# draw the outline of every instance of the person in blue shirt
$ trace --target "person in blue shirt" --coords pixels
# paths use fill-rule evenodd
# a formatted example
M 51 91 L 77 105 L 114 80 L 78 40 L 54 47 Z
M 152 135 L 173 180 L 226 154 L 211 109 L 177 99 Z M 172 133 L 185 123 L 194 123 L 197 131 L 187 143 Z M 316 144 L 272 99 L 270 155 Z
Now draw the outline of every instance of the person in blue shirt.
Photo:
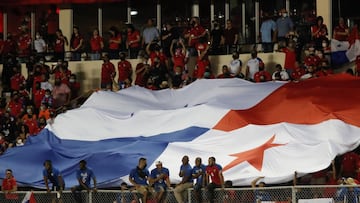
M 354 179 L 352 178 L 348 178 L 344 180 L 345 185 L 349 186 L 351 187 L 343 187 L 339 190 L 335 199 L 338 201 L 350 203 L 359 203 L 359 200 L 360 190 L 357 186 Z
M 79 183 L 79 185 L 72 187 L 71 190 L 77 203 L 82 203 L 81 191 L 83 190 L 87 190 L 87 192 L 90 192 L 91 190 L 91 179 L 93 179 L 93 191 L 95 192 L 97 191 L 96 184 L 97 184 L 95 175 L 91 169 L 86 166 L 87 162 L 85 160 L 81 160 L 79 163 L 79 168 L 76 172 L 76 177 Z
M 182 159 L 182 164 L 180 168 L 179 176 L 182 178 L 181 182 L 177 184 L 174 190 L 174 195 L 178 203 L 184 203 L 185 200 L 186 202 L 187 196 L 187 189 L 192 187 L 193 186 L 192 169 L 191 165 L 189 163 L 189 158 L 188 156 L 184 156 Z
M 46 160 L 44 163 L 44 168 L 42 172 L 43 176 L 43 179 L 48 193 L 50 193 L 52 191 L 59 191 L 58 196 L 59 199 L 60 197 L 60 195 L 65 186 L 65 184 L 61 174 L 59 170 L 53 167 L 52 164 L 51 160 Z M 51 190 L 50 191 L 49 182 L 52 184 Z M 56 199 L 54 198 L 53 197 L 52 202 L 55 202 Z
M 205 185 L 205 181 L 204 174 L 205 176 L 206 167 L 203 163 L 202 165 L 202 159 L 199 157 L 198 156 L 195 160 L 195 165 L 192 170 L 192 176 L 195 181 L 194 188 L 194 197 L 195 195 L 196 202 L 201 203 L 202 201 L 202 197 L 201 190 Z
M 131 184 L 135 187 L 138 193 L 142 195 L 142 202 L 146 202 L 147 200 L 147 196 L 150 189 L 148 184 L 150 180 L 150 175 L 148 169 L 146 168 L 147 164 L 147 162 L 146 158 L 141 157 L 139 160 L 137 167 L 131 170 L 129 176 L 129 180 Z
M 158 203 L 162 203 L 165 202 L 167 189 L 171 187 L 171 185 L 169 177 L 169 170 L 163 166 L 161 161 L 157 161 L 156 164 L 156 168 L 151 171 L 150 175 L 151 179 L 151 183 L 152 183 L 156 193 L 155 198 L 156 196 L 156 200 Z
M 270 193 L 266 190 L 262 189 L 266 186 L 265 182 L 261 181 L 261 183 L 260 181 L 257 188 L 259 189 L 254 190 L 255 202 L 256 203 L 264 201 L 272 201 L 271 198 Z M 259 180 L 264 178 L 264 175 L 253 180 L 251 184 L 252 186 L 252 188 L 256 188 L 256 185 Z

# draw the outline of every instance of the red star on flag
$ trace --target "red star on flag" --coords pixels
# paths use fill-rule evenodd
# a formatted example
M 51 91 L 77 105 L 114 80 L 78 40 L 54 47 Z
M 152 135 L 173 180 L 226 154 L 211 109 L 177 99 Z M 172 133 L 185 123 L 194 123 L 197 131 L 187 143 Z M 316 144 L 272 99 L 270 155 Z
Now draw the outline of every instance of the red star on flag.
M 234 154 L 229 155 L 232 156 L 238 157 L 237 158 L 223 168 L 223 171 L 225 171 L 245 161 L 246 161 L 254 167 L 259 171 L 261 172 L 264 155 L 265 150 L 266 150 L 270 148 L 285 145 L 287 144 L 277 144 L 273 143 L 274 139 L 275 139 L 275 135 L 273 135 L 267 142 L 253 149 L 246 151 Z

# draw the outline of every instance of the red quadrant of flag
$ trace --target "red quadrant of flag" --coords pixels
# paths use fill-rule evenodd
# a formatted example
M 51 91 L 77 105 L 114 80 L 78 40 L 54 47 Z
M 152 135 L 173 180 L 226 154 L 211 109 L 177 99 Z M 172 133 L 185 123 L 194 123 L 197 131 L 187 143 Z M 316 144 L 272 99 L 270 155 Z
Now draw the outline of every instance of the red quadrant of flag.
M 227 131 L 231 131 L 245 126 L 249 124 L 263 125 L 274 124 L 282 122 L 297 124 L 316 124 L 331 119 L 338 119 L 352 125 L 360 127 L 360 78 L 356 78 L 345 74 L 342 74 L 315 79 L 311 79 L 299 82 L 291 82 L 284 85 L 275 91 L 259 103 L 251 108 L 244 110 L 230 110 L 213 128 L 218 130 Z

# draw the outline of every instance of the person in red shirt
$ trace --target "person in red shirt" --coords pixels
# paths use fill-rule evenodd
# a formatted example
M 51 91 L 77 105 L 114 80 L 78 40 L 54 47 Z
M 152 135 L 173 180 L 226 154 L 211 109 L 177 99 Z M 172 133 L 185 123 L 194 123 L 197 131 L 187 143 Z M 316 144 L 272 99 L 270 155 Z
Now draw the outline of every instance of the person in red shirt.
M 186 49 L 183 40 L 177 40 L 179 41 L 173 40 L 170 47 L 170 52 L 171 58 L 173 65 L 173 70 L 175 73 L 175 68 L 180 67 L 182 67 L 181 73 L 184 69 L 188 59 L 186 56 Z
M 264 82 L 271 81 L 271 74 L 267 71 L 265 70 L 264 63 L 261 62 L 259 65 L 259 71 L 255 73 L 254 78 L 255 82 Z
M 299 81 L 302 75 L 303 76 L 305 73 L 305 69 L 298 63 L 300 62 L 295 62 L 295 67 L 294 72 L 291 73 L 291 79 L 295 81 Z
M 188 33 L 188 34 L 185 35 L 186 38 L 188 38 L 188 43 L 189 47 L 191 47 L 195 48 L 196 44 L 199 43 L 199 39 L 203 37 L 207 34 L 207 31 L 200 25 L 200 21 L 199 17 L 192 17 L 191 21 L 190 22 L 191 28 Z
M 334 39 L 338 40 L 339 41 L 347 41 L 349 37 L 350 33 L 349 31 L 349 27 L 345 24 L 344 18 L 339 18 L 339 23 L 334 29 Z
M 161 47 L 156 41 L 152 41 L 152 42 L 147 44 L 146 48 L 146 52 L 148 55 L 150 59 L 150 65 L 153 66 L 155 58 L 158 58 L 160 60 L 160 64 L 163 66 L 166 66 L 168 69 L 168 61 L 166 56 L 163 52 Z
M 18 39 L 17 46 L 18 44 L 18 51 L 19 57 L 28 57 L 30 55 L 31 47 L 32 40 L 29 33 L 27 29 L 23 30 L 19 38 Z
M 235 76 L 232 76 L 227 65 L 223 65 L 222 69 L 222 73 L 217 76 L 217 78 L 232 78 Z
M 123 52 L 119 54 L 120 61 L 118 63 L 118 82 L 120 89 L 122 89 L 131 85 L 132 79 L 132 66 L 130 62 L 125 59 L 126 57 L 125 52 L 124 54 Z
M 6 169 L 5 173 L 5 177 L 3 180 L 1 190 L 5 195 L 5 199 L 15 200 L 19 198 L 15 192 L 17 191 L 17 185 L 15 177 L 14 177 L 11 169 Z
M 60 60 L 58 59 L 64 60 L 65 54 L 65 45 L 68 46 L 68 41 L 66 37 L 65 37 L 60 29 L 59 28 L 56 32 L 56 36 L 54 48 L 54 60 Z
M 311 27 L 311 34 L 313 41 L 314 39 L 315 44 L 315 48 L 317 49 L 321 49 L 322 45 L 322 40 L 327 38 L 328 32 L 327 26 L 323 23 L 324 21 L 322 16 L 318 16 L 316 20 L 316 24 Z
M 101 89 L 107 89 L 112 90 L 112 86 L 113 82 L 114 79 L 116 74 L 115 69 L 115 67 L 113 63 L 111 63 L 109 58 L 108 54 L 105 54 L 103 58 L 104 63 L 102 64 L 101 73 Z
M 357 165 L 359 161 L 359 155 L 354 152 L 346 152 L 342 157 L 340 170 L 339 174 L 343 177 L 349 177 L 356 178 L 357 166 Z
M 77 81 L 77 77 L 76 74 L 71 74 L 69 80 L 69 87 L 71 91 L 71 100 L 77 98 L 79 96 L 79 92 L 81 88 L 81 84 Z
M 8 107 L 10 110 L 10 115 L 16 117 L 16 118 L 21 114 L 23 106 L 23 102 L 20 99 L 18 91 L 13 91 L 11 99 L 8 103 Z
M 206 168 L 206 177 L 205 182 L 206 180 L 207 189 L 209 193 L 209 201 L 210 203 L 214 203 L 215 199 L 215 193 L 214 195 L 215 188 L 220 188 L 218 187 L 224 188 L 224 178 L 222 172 L 222 168 L 218 163 L 217 165 L 215 157 L 209 157 L 208 161 L 208 165 Z
M 199 43 L 197 43 L 195 47 L 197 51 L 198 55 L 197 62 L 197 66 L 195 71 L 194 72 L 194 78 L 195 78 L 199 79 L 204 77 L 204 73 L 206 72 L 206 68 L 209 67 L 210 67 L 210 62 L 208 58 L 208 51 L 210 47 L 207 42 L 207 40 L 205 37 L 201 37 L 203 38 L 199 39 Z
M 118 30 L 115 26 L 111 26 L 109 30 L 110 36 L 108 48 L 109 48 L 109 58 L 112 59 L 117 59 L 119 57 L 118 54 L 120 50 L 120 46 L 122 42 L 121 32 L 120 34 Z
M 149 75 L 150 65 L 148 63 L 148 56 L 146 55 L 147 56 L 142 56 L 141 59 L 142 61 L 136 65 L 135 74 L 136 72 L 135 85 L 137 85 L 143 87 L 145 87 L 148 80 Z
M 281 51 L 285 53 L 285 58 L 284 67 L 286 71 L 287 71 L 290 76 L 295 69 L 296 55 L 295 45 L 294 41 L 289 41 L 288 46 L 281 49 Z
M 74 26 L 73 28 L 73 32 L 70 41 L 70 49 L 72 53 L 72 60 L 76 61 L 80 61 L 81 59 L 81 54 L 84 40 L 82 36 L 79 31 L 79 27 L 78 26 Z
M 99 31 L 98 29 L 94 29 L 93 32 L 93 34 L 90 40 L 90 46 L 91 50 L 90 57 L 91 60 L 100 60 L 102 51 L 104 47 L 103 38 L 99 35 Z
M 40 132 L 40 128 L 39 128 L 37 119 L 33 117 L 32 117 L 28 119 L 23 123 L 27 126 L 28 126 L 29 132 L 29 134 L 33 136 Z
M 129 48 L 130 54 L 130 58 L 132 59 L 137 58 L 138 54 L 138 53 L 141 48 L 140 39 L 141 41 L 140 33 L 139 31 L 135 29 L 135 28 L 132 24 L 128 24 L 127 27 L 127 37 L 126 46 L 128 50 Z
M 10 79 L 10 86 L 12 91 L 18 91 L 20 90 L 20 86 L 23 85 L 25 86 L 26 85 L 26 81 L 24 76 L 23 76 L 18 68 L 19 67 L 14 66 L 13 68 L 13 72 L 14 74 Z

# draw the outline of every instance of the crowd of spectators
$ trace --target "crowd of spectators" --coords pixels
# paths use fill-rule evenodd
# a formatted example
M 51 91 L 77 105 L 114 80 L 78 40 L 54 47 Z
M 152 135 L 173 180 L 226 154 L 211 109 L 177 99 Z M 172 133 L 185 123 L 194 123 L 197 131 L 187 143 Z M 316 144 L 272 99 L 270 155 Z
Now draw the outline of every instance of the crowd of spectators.
M 8 148 L 22 146 L 29 136 L 34 136 L 50 122 L 54 119 L 57 113 L 65 111 L 67 106 L 71 105 L 71 101 L 79 97 L 80 83 L 76 80 L 78 76 L 69 70 L 65 52 L 65 46 L 70 46 L 71 54 L 71 60 L 77 61 L 82 59 L 84 54 L 83 48 L 85 43 L 89 43 L 91 50 L 85 55 L 90 60 L 103 60 L 101 71 L 101 89 L 118 90 L 129 87 L 133 84 L 153 90 L 169 88 L 178 89 L 198 79 L 231 78 L 239 78 L 254 82 L 279 81 L 297 81 L 326 76 L 334 73 L 331 65 L 330 46 L 327 28 L 321 16 L 317 17 L 311 29 L 312 40 L 307 42 L 302 50 L 297 49 L 299 35 L 286 10 L 282 9 L 276 21 L 265 13 L 261 27 L 261 38 L 262 50 L 251 49 L 251 59 L 245 62 L 240 60 L 240 50 L 238 50 L 239 35 L 237 30 L 232 26 L 232 20 L 227 20 L 225 26 L 213 21 L 214 29 L 209 31 L 202 26 L 198 17 L 191 18 L 187 27 L 180 27 L 173 23 L 166 22 L 164 28 L 160 33 L 155 27 L 152 19 L 147 20 L 146 27 L 142 32 L 129 23 L 125 36 L 114 26 L 109 29 L 111 36 L 108 42 L 104 44 L 104 40 L 97 29 L 93 30 L 93 34 L 89 42 L 85 42 L 79 27 L 74 26 L 70 42 L 58 29 L 52 48 L 53 63 L 51 67 L 46 64 L 49 47 L 49 41 L 44 41 L 37 31 L 35 40 L 31 39 L 26 24 L 21 26 L 21 33 L 15 38 L 9 33 L 6 41 L 0 41 L 0 53 L 3 60 L 2 87 L 4 91 L 12 93 L 8 102 L 3 94 L 0 101 L 0 155 Z M 285 64 L 278 64 L 274 67 L 270 67 L 258 56 L 258 52 L 273 52 L 275 43 L 279 46 L 274 51 L 285 52 Z M 334 39 L 341 41 L 357 38 L 357 26 L 352 31 L 344 24 L 344 20 L 340 18 L 339 25 L 334 28 Z M 226 64 L 222 64 L 222 72 L 217 75 L 213 74 L 216 68 L 211 63 L 208 56 L 212 54 L 227 54 L 232 53 L 232 59 Z M 355 174 L 359 173 L 358 158 L 355 166 L 351 163 L 351 174 L 344 169 L 350 165 L 346 162 L 347 158 L 345 154 L 341 164 L 340 176 L 359 178 Z M 196 58 L 195 70 L 190 74 L 188 63 L 190 57 Z M 138 58 L 142 61 L 133 68 L 127 58 Z M 27 70 L 27 79 L 21 73 L 21 62 L 25 62 Z M 315 176 L 326 179 L 327 171 L 323 171 Z M 116 66 L 109 60 L 119 59 L 117 66 L 118 72 L 116 77 Z M 320 181 L 323 185 L 328 182 Z M 135 77 L 132 77 L 134 69 Z

